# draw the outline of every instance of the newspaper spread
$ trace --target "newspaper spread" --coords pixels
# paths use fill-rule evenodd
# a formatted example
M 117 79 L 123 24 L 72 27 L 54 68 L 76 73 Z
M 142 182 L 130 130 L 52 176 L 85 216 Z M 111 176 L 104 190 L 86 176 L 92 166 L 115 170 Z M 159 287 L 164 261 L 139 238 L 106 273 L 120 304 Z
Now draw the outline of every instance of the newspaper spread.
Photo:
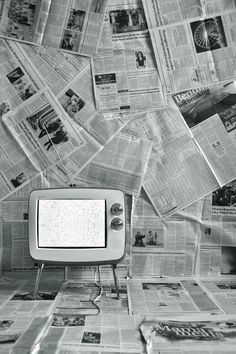
M 155 27 L 149 28 L 156 59 L 162 82 L 166 89 L 167 93 L 171 93 L 214 83 L 234 78 L 235 74 L 234 65 L 230 65 L 234 62 L 235 40 L 234 20 L 236 12 L 234 11 L 235 3 L 231 1 L 221 1 L 206 1 L 206 11 L 204 7 L 199 9 L 198 17 L 190 15 L 185 18 L 180 22 L 174 23 L 168 13 L 169 24 L 162 24 L 162 19 L 159 20 L 162 11 L 158 6 L 159 1 L 145 1 L 145 7 L 147 20 Z M 166 8 L 166 12 L 177 10 L 181 7 L 181 11 L 193 4 L 200 6 L 200 1 L 179 1 L 172 6 L 173 2 L 168 2 Z M 163 12 L 165 11 L 163 2 Z M 201 17 L 202 9 L 204 13 Z
M 18 40 L 23 41 L 31 42 L 35 44 L 41 44 L 48 15 L 51 3 L 51 0 L 32 0 L 28 1 L 22 0 L 0 0 L 0 36 L 7 37 Z
M 192 352 L 194 346 L 197 346 L 201 351 L 213 353 L 220 352 L 229 353 L 235 350 L 236 336 L 236 322 L 235 318 L 228 318 L 225 316 L 213 317 L 207 316 L 188 319 L 188 317 L 171 317 L 165 318 L 157 316 L 159 317 L 147 317 L 141 325 L 141 330 L 147 344 L 147 350 L 148 354 L 159 353 L 160 348 L 161 349 L 175 350 L 176 346 L 184 352 Z
M 32 0 L 28 1 L 22 0 L 1 0 L 0 5 L 0 36 L 13 39 L 44 45 L 90 56 L 94 54 L 96 50 L 102 27 L 102 23 L 106 4 L 106 0 L 72 0 L 64 2 L 58 2 L 58 0 Z
M 58 0 L 51 0 L 51 5 L 47 23 L 46 24 L 42 43 L 47 46 L 58 48 L 68 51 L 90 56 L 94 54 L 96 50 L 102 27 L 102 25 L 106 4 L 106 0 L 73 0 L 62 2 L 58 2 Z

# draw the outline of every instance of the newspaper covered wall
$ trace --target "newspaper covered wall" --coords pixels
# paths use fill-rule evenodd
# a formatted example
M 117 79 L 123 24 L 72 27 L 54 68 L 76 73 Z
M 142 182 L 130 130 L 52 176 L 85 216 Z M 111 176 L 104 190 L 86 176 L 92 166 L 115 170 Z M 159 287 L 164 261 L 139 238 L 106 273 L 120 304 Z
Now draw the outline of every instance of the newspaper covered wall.
M 156 27 L 149 30 L 151 36 L 156 59 L 162 81 L 165 86 L 167 93 L 171 93 L 214 83 L 234 78 L 235 76 L 234 63 L 235 37 L 234 35 L 235 11 L 226 12 L 218 13 L 213 16 L 205 16 L 201 18 L 186 19 L 179 23 Z

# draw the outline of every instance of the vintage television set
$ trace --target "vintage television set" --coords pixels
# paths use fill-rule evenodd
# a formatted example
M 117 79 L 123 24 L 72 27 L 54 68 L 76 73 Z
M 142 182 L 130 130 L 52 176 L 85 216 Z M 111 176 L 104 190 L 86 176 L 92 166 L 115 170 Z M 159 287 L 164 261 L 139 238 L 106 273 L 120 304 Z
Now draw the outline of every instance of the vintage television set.
M 50 189 L 45 189 L 35 190 L 31 192 L 29 200 L 29 243 L 30 255 L 38 264 L 38 270 L 35 284 L 34 295 L 37 293 L 42 270 L 45 263 L 50 263 L 61 264 L 66 266 L 74 264 L 79 265 L 92 265 L 111 264 L 113 268 L 113 272 L 115 283 L 117 289 L 117 282 L 115 270 L 115 265 L 121 260 L 124 255 L 125 245 L 125 204 L 124 195 L 121 191 L 112 189 L 88 188 L 54 188 Z

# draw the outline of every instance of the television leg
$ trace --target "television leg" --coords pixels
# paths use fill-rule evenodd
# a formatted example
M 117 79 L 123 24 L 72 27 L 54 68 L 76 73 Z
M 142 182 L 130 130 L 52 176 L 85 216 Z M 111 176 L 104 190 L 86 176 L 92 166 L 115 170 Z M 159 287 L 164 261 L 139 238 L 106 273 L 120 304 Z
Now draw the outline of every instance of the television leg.
M 68 278 L 68 266 L 65 266 L 64 269 L 64 282 L 67 282 Z
M 38 266 L 37 273 L 34 289 L 33 294 L 33 298 L 35 299 L 38 293 L 38 290 L 41 277 L 44 266 L 44 263 L 43 263 L 39 265 Z
M 120 299 L 119 289 L 118 284 L 116 270 L 117 267 L 116 264 L 112 264 L 112 268 L 114 281 L 115 287 L 116 289 L 117 299 Z

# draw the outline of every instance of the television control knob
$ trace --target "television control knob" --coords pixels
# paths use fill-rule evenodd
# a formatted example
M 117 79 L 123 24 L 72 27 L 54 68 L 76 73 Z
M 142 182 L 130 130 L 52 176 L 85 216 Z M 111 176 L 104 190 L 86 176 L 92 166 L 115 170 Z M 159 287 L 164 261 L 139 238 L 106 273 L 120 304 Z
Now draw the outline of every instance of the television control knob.
M 123 208 L 121 204 L 117 203 L 116 203 L 112 205 L 111 208 L 111 214 L 114 215 L 119 215 L 123 212 Z
M 119 218 L 114 218 L 111 222 L 111 228 L 114 230 L 119 230 L 123 228 L 123 221 Z

